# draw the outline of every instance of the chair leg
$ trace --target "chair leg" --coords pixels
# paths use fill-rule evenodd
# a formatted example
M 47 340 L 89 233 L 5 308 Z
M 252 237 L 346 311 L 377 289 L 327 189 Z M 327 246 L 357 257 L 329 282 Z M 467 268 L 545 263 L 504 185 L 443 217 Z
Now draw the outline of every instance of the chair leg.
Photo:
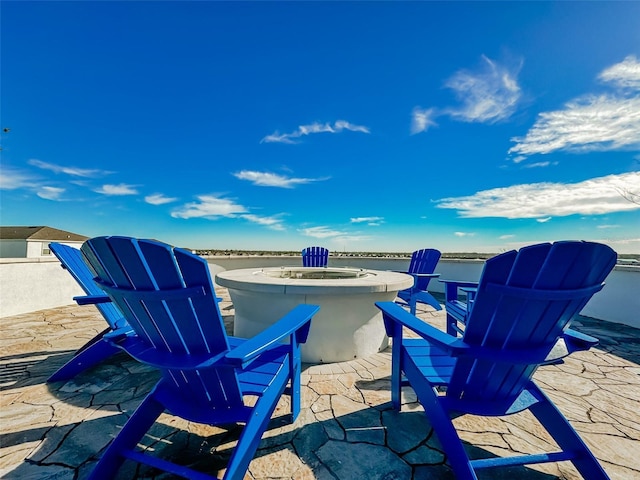
M 91 347 L 94 344 L 98 342 L 103 340 L 103 337 L 107 334 L 112 332 L 114 330 L 110 327 L 107 327 L 106 329 L 101 332 L 76 351 L 76 355 Z
M 405 299 L 399 296 L 409 307 L 410 312 L 412 315 L 416 315 L 417 304 L 418 302 L 426 304 L 431 306 L 434 310 L 438 311 L 442 310 L 442 307 L 438 301 L 429 293 L 425 291 L 418 291 L 411 294 Z
M 456 480 L 477 480 L 477 476 L 471 465 L 470 460 L 464 448 L 461 440 L 452 422 L 448 411 L 444 409 L 435 390 L 425 381 L 423 374 L 408 360 L 405 364 L 405 372 L 419 399 L 446 454 L 448 462 L 454 471 Z
M 291 408 L 292 422 L 295 422 L 301 410 L 301 355 L 300 346 L 294 334 L 291 339 L 291 344 L 292 352 L 289 356 L 290 384 L 290 394 Z
M 245 476 L 248 467 L 261 441 L 262 435 L 266 429 L 280 397 L 286 386 L 289 376 L 288 372 L 280 372 L 264 395 L 259 398 L 251 412 L 250 417 L 243 429 L 228 464 L 223 480 L 242 480 Z
M 121 350 L 102 338 L 103 334 L 111 330 L 109 329 L 91 340 L 75 353 L 72 358 L 47 379 L 47 382 L 65 381 L 70 379 L 85 370 L 96 365 Z
M 549 433 L 564 452 L 575 452 L 576 458 L 570 460 L 585 480 L 598 480 L 609 479 L 609 477 L 582 439 L 570 424 L 566 418 L 543 392 L 532 382 L 528 388 L 541 400 L 530 407 L 532 413 Z
M 392 407 L 396 410 L 401 411 L 401 403 L 402 375 L 403 371 L 402 356 L 402 325 L 397 322 L 393 322 L 390 336 L 392 340 L 392 351 L 391 374 L 391 397 Z
M 409 302 L 410 312 L 412 315 L 416 315 L 417 303 L 416 299 L 413 297 L 412 297 Z
M 123 453 L 128 450 L 132 450 L 155 422 L 165 409 L 164 405 L 157 401 L 154 396 L 158 385 L 156 385 L 139 406 L 116 437 L 108 447 L 89 476 L 89 480 L 109 480 L 115 478 L 118 471 L 125 460 Z
M 443 310 L 441 305 L 431 294 L 427 292 L 423 292 L 423 297 L 419 300 L 429 305 L 437 311 Z
M 453 327 L 457 325 L 457 320 L 453 316 L 448 313 L 447 312 L 446 319 L 446 326 L 447 334 L 458 337 L 457 336 L 457 330 Z

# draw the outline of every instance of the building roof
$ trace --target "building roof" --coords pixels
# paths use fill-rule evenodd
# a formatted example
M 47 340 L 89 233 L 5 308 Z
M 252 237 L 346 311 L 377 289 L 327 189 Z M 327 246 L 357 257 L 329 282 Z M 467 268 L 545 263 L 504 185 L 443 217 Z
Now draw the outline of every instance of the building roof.
M 58 229 L 46 226 L 0 226 L 0 239 L 15 240 L 35 240 L 58 241 L 86 241 L 89 237 Z

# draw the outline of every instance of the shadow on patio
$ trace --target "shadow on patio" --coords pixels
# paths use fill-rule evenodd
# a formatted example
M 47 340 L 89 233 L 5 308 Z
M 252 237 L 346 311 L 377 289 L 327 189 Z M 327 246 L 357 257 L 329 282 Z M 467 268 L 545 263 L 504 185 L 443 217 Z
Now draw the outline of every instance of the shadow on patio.
M 344 378 L 330 381 L 320 372 L 318 382 L 312 382 L 313 372 L 304 390 L 303 412 L 294 424 L 289 424 L 288 399 L 283 398 L 249 470 L 252 478 L 288 478 L 453 479 L 432 429 L 410 390 L 405 391 L 407 402 L 402 413 L 394 412 L 387 398 L 389 378 L 348 381 Z M 0 443 L 5 451 L 25 452 L 23 463 L 15 462 L 11 469 L 3 468 L 3 478 L 12 479 L 34 478 L 85 478 L 95 464 L 96 460 L 158 378 L 155 372 L 119 354 L 107 362 L 76 377 L 75 381 L 53 383 L 48 387 L 40 385 L 35 396 L 22 399 L 23 405 L 32 407 L 15 413 L 24 415 L 21 429 L 0 435 Z M 232 425 L 228 430 L 190 423 L 165 413 L 145 437 L 142 444 L 160 457 L 216 476 L 224 467 L 242 427 Z M 526 468 L 511 468 L 484 472 L 481 478 L 519 478 L 535 480 L 549 480 L 557 476 Z M 117 478 L 167 478 L 166 474 L 127 461 Z M 468 444 L 469 451 L 476 457 L 493 456 L 490 450 Z M 43 388 L 47 388 L 52 398 L 45 402 Z
M 158 373 L 120 353 L 71 381 L 46 384 L 46 378 L 95 332 L 102 330 L 104 322 L 93 307 L 71 306 L 2 318 L 4 357 L 0 358 L 0 368 L 4 369 L 0 416 L 2 431 L 0 438 L 0 476 L 10 479 L 25 478 L 83 479 L 88 475 L 100 454 L 158 378 Z M 294 425 L 286 424 L 287 396 L 282 401 L 252 463 L 247 478 L 262 480 L 275 478 L 308 479 L 406 479 L 453 478 L 439 444 L 411 389 L 405 388 L 402 413 L 391 411 L 389 390 L 390 358 L 388 351 L 348 362 L 320 365 L 303 365 L 303 410 Z M 603 338 L 602 348 L 574 354 L 564 364 L 541 367 L 535 378 L 575 427 L 613 479 L 640 478 L 640 368 L 637 363 L 640 346 L 640 331 L 579 317 L 579 329 Z M 144 441 L 161 456 L 214 474 L 224 463 L 239 428 L 228 431 L 192 423 L 164 414 Z M 531 416 L 518 414 L 503 420 L 464 416 L 455 420 L 472 456 L 484 457 L 553 449 Z M 483 478 L 567 479 L 580 478 L 569 463 L 525 468 L 482 471 Z M 131 465 L 121 470 L 120 478 L 153 478 L 153 472 Z M 422 318 L 443 329 L 442 313 L 421 312 Z M 221 306 L 225 314 L 233 312 L 227 303 Z M 233 317 L 224 315 L 230 326 Z

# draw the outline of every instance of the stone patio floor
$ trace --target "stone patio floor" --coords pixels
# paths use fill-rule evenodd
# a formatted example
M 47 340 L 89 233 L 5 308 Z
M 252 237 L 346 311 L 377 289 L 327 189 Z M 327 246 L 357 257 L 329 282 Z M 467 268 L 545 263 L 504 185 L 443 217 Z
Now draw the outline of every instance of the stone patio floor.
M 107 325 L 94 307 L 70 306 L 0 318 L 0 477 L 7 479 L 85 479 L 104 449 L 158 378 L 156 372 L 120 354 L 69 381 L 46 384 L 46 380 L 73 352 Z M 284 396 L 244 478 L 251 480 L 284 479 L 400 480 L 449 479 L 454 478 L 437 439 L 411 389 L 405 387 L 401 413 L 390 409 L 390 352 L 385 351 L 367 358 L 341 363 L 303 366 L 303 410 L 295 424 L 287 423 L 288 397 Z M 598 348 L 571 355 L 564 364 L 541 367 L 534 377 L 576 428 L 613 479 L 640 479 L 640 330 L 612 323 L 580 317 L 573 326 L 602 340 Z M 164 413 L 142 442 L 163 457 L 220 476 L 240 428 L 223 429 L 190 423 Z M 458 417 L 455 422 L 472 457 L 548 451 L 556 448 L 531 415 L 523 413 L 504 418 Z M 480 479 L 518 478 L 536 480 L 581 478 L 569 462 L 559 464 L 480 471 Z M 120 470 L 118 478 L 173 478 L 129 462 Z M 221 289 L 221 310 L 229 329 L 233 321 L 233 309 L 226 290 Z M 420 317 L 443 330 L 444 312 L 421 311 Z

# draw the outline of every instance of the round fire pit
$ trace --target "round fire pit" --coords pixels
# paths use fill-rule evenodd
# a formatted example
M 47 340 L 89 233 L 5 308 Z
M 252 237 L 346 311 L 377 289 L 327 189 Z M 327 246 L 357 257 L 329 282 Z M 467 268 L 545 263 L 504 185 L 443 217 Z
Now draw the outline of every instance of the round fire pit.
M 262 275 L 273 278 L 283 278 L 300 279 L 304 280 L 309 279 L 315 280 L 322 279 L 329 279 L 336 280 L 362 278 L 374 275 L 367 270 L 363 269 L 344 267 L 290 267 L 282 266 L 284 267 L 264 268 L 255 272 L 255 274 Z
M 413 277 L 402 273 L 343 267 L 286 267 L 252 268 L 221 272 L 216 275 L 216 283 L 228 289 L 235 309 L 234 335 L 247 338 L 253 336 L 268 327 L 299 304 L 320 304 L 320 310 L 312 320 L 310 333 L 306 344 L 302 345 L 302 361 L 310 363 L 328 363 L 345 361 L 368 356 L 388 347 L 388 339 L 385 333 L 381 314 L 374 304 L 378 301 L 393 301 L 398 291 L 413 286 Z

